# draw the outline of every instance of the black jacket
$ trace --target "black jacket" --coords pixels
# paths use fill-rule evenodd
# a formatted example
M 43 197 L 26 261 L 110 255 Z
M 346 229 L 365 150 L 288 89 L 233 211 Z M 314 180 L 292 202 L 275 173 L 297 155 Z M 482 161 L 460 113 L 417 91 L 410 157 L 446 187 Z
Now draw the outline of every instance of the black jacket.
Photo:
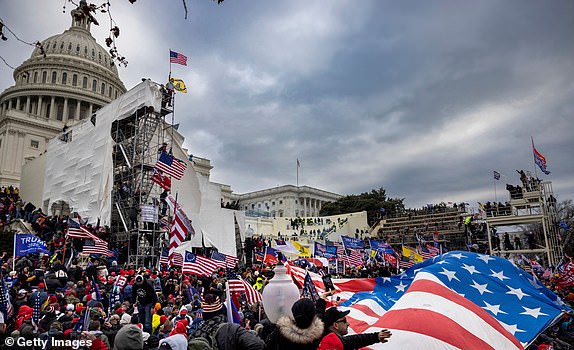
M 141 305 L 143 305 L 152 303 L 153 304 L 157 303 L 157 295 L 154 288 L 148 280 L 144 280 L 143 284 L 139 286 L 135 284 L 133 285 L 132 294 L 132 304 L 137 302 Z

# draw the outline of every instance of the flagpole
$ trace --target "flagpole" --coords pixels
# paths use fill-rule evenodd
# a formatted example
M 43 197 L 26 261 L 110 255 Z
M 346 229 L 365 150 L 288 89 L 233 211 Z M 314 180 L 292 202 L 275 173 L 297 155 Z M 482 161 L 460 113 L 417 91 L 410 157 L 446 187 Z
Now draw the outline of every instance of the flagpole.
M 13 266 L 12 271 L 15 271 L 15 267 L 16 253 L 17 235 L 17 232 L 14 236 L 13 252 L 12 263 Z
M 297 167 L 296 171 L 297 169 L 296 174 L 296 183 L 297 187 L 299 187 L 298 183 L 300 182 L 298 182 L 299 176 L 299 170 L 300 164 L 297 158 L 297 162 L 296 169 Z
M 495 193 L 495 203 L 497 203 L 497 193 L 496 184 L 496 180 L 493 175 L 494 195 Z

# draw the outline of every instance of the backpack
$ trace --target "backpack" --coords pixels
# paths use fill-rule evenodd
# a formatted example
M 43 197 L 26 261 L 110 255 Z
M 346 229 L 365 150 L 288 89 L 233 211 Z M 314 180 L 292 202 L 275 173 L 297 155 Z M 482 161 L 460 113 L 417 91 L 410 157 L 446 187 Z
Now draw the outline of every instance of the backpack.
M 209 339 L 200 336 L 200 337 L 191 338 L 188 342 L 188 350 L 217 350 L 218 348 L 217 343 L 216 336 L 219 331 L 225 324 L 224 322 L 218 326 L 216 331 L 209 335 Z

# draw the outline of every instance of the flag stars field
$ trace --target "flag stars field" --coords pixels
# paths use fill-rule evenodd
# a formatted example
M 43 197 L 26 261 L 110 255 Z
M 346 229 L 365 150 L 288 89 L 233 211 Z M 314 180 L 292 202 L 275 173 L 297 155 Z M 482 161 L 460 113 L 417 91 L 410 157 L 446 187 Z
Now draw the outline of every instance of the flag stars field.
M 490 263 L 488 262 L 490 261 L 495 260 L 495 259 L 487 255 L 479 255 L 477 258 L 481 260 L 486 264 Z
M 535 308 L 530 308 L 522 306 L 525 311 L 519 314 L 525 315 L 529 315 L 535 318 L 537 318 L 540 316 L 547 316 L 549 315 L 541 312 L 541 307 Z
M 473 279 L 473 285 L 470 286 L 474 288 L 482 295 L 485 293 L 494 293 L 487 289 L 488 288 L 488 284 L 479 284 L 475 281 Z
M 444 275 L 448 277 L 449 282 L 453 280 L 454 279 L 460 282 L 460 278 L 459 280 L 456 276 L 456 272 L 455 271 L 451 271 L 444 268 L 443 269 L 442 267 L 443 271 L 438 273 Z
M 462 267 L 462 268 L 466 270 L 472 275 L 475 273 L 481 273 L 472 265 L 463 264 Z
M 520 301 L 525 296 L 529 296 L 529 295 L 523 292 L 521 288 L 513 288 L 509 286 L 507 287 L 511 290 L 510 291 L 505 293 L 507 294 L 516 295 Z
M 500 313 L 503 314 L 508 314 L 500 309 L 500 305 L 492 305 L 485 301 L 484 303 L 486 306 L 482 308 L 492 313 L 495 317 L 496 316 Z
M 502 281 L 504 281 L 506 279 L 511 279 L 505 276 L 504 275 L 504 271 L 494 272 L 496 271 L 490 270 L 493 273 L 489 276 L 494 277 L 500 279 Z

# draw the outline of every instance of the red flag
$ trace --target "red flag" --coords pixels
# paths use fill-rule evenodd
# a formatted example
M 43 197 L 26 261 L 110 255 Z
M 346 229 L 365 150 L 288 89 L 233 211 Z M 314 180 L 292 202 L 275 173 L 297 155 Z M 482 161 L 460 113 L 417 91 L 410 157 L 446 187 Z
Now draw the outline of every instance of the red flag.
M 151 180 L 158 184 L 159 186 L 165 190 L 170 191 L 171 189 L 171 179 L 167 176 L 163 175 L 162 172 L 154 168 L 154 173 L 151 178 Z
M 564 270 L 560 275 L 557 281 L 557 285 L 563 288 L 571 286 L 574 286 L 574 261 L 569 261 L 571 262 L 566 263 L 564 267 Z

